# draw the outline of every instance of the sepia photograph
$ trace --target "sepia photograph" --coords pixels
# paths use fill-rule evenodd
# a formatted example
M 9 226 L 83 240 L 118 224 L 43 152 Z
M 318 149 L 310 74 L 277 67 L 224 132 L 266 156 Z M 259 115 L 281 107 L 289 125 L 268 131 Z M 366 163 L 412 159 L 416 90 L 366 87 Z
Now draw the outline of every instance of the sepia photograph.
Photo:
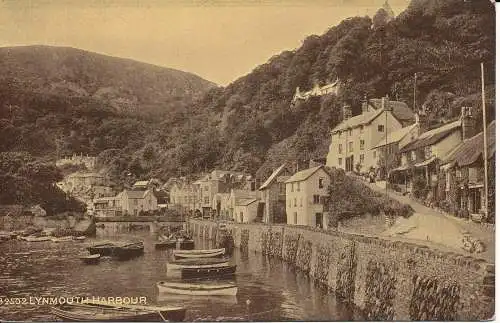
M 0 322 L 159 322 L 430 321 L 487 321 L 495 318 L 496 7 L 490 0 L 0 0 Z

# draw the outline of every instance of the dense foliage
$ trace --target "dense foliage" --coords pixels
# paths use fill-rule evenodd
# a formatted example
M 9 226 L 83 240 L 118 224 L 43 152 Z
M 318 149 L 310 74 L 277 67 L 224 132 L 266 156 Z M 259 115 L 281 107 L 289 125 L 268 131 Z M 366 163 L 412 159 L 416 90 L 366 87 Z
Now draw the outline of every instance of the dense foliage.
M 412 106 L 414 74 L 417 73 L 417 106 L 424 105 L 432 122 L 457 117 L 462 105 L 470 105 L 480 112 L 480 62 L 485 62 L 489 119 L 494 117 L 494 42 L 495 19 L 494 9 L 489 0 L 468 1 L 456 0 L 413 0 L 405 12 L 388 22 L 383 13 L 379 13 L 373 27 L 370 17 L 356 17 L 345 20 L 322 35 L 307 37 L 299 49 L 281 53 L 224 88 L 211 88 L 208 82 L 180 73 L 170 79 L 171 70 L 126 61 L 118 64 L 112 58 L 81 52 L 70 55 L 71 50 L 54 48 L 11 50 L 8 62 L 0 65 L 0 151 L 28 151 L 37 156 L 57 157 L 73 153 L 87 153 L 99 156 L 99 161 L 119 183 L 129 183 L 140 178 L 157 177 L 165 179 L 171 176 L 192 174 L 218 167 L 256 172 L 263 177 L 284 160 L 326 157 L 329 145 L 331 128 L 341 121 L 340 107 L 347 102 L 357 114 L 363 97 L 380 97 L 387 94 Z M 339 96 L 329 95 L 290 105 L 296 86 L 308 91 L 317 81 L 321 85 L 338 79 L 342 86 Z
M 35 159 L 29 153 L 17 152 L 2 152 L 0 155 L 0 204 L 19 204 L 28 206 L 39 204 L 43 207 L 49 216 L 66 211 L 84 211 L 84 205 L 73 198 L 68 196 L 54 184 L 63 178 L 58 169 L 52 164 L 48 164 Z

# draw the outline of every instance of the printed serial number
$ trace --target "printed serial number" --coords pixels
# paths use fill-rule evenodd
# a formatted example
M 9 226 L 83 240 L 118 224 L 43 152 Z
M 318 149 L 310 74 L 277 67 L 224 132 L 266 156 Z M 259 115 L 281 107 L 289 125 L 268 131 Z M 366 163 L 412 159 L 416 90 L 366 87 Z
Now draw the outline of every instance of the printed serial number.
M 0 298 L 0 305 L 27 305 L 28 303 L 28 298 L 24 297 L 15 297 L 13 298 Z

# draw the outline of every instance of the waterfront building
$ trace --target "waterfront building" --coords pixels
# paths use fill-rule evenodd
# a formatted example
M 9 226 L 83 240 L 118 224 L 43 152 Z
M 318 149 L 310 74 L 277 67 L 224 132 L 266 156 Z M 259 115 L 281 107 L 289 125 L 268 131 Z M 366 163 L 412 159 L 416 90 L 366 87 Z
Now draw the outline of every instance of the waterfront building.
M 261 221 L 256 221 L 257 219 L 258 197 L 258 192 L 254 190 L 246 190 L 232 189 L 230 195 L 229 201 L 230 207 L 230 216 L 235 222 L 244 223 L 259 222 Z
M 172 207 L 180 211 L 181 213 L 188 214 L 200 208 L 200 186 L 198 182 L 190 183 L 186 178 L 182 178 L 172 184 L 169 194 Z
M 286 206 L 287 224 L 294 225 L 305 225 L 315 227 L 327 228 L 329 220 L 324 209 L 324 200 L 328 193 L 328 187 L 331 181 L 330 175 L 327 171 L 324 166 L 320 165 L 315 167 L 303 170 L 296 173 L 286 181 Z
M 462 108 L 462 113 L 458 120 L 447 123 L 441 126 L 422 133 L 414 140 L 400 149 L 400 166 L 390 171 L 390 181 L 397 185 L 401 186 L 401 190 L 406 191 L 413 191 L 414 178 L 423 177 L 433 197 L 437 197 L 437 190 L 439 163 L 455 148 L 464 140 L 473 136 L 474 132 L 474 124 L 470 108 Z
M 377 168 L 377 152 L 371 149 L 385 137 L 387 132 L 390 133 L 400 129 L 413 123 L 414 119 L 413 112 L 409 109 L 405 103 L 397 101 L 391 101 L 385 98 L 380 99 L 375 99 L 365 100 L 362 105 L 362 114 L 353 117 L 351 107 L 347 105 L 343 107 L 343 121 L 331 131 L 331 142 L 326 162 L 326 166 L 339 168 L 349 172 L 353 171 L 366 172 L 373 168 Z
M 483 132 L 482 132 L 470 138 L 467 138 L 446 156 L 445 156 L 440 164 L 440 170 L 443 175 L 439 177 L 441 190 L 438 194 L 439 200 L 445 200 L 452 210 L 452 206 L 457 210 L 464 210 L 473 217 L 481 218 L 481 214 L 486 214 L 486 203 L 484 183 L 484 155 Z M 495 174 L 495 120 L 488 125 L 487 130 L 488 177 L 494 178 Z M 492 200 L 488 208 L 488 213 L 494 212 L 494 184 L 489 189 L 489 195 Z
M 259 211 L 262 211 L 263 222 L 268 223 L 286 223 L 286 186 L 285 182 L 292 174 L 287 167 L 286 163 L 280 166 L 276 169 L 273 172 L 259 188 L 260 196 L 260 200 Z

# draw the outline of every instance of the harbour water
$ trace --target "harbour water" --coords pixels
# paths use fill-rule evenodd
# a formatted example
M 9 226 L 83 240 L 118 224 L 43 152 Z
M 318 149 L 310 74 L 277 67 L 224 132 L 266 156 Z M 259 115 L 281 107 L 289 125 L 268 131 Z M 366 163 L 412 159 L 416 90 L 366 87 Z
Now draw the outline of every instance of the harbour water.
M 312 321 L 333 320 L 351 320 L 362 319 L 359 314 L 335 299 L 333 295 L 314 283 L 305 275 L 278 259 L 269 258 L 257 253 L 242 254 L 239 250 L 235 250 L 233 260 L 237 266 L 237 273 L 234 279 L 238 287 L 237 297 L 200 296 L 196 297 L 158 294 L 156 283 L 166 279 L 166 263 L 170 256 L 170 251 L 154 249 L 155 236 L 147 232 L 117 232 L 111 233 L 107 232 L 105 237 L 82 242 L 55 243 L 50 241 L 33 243 L 14 240 L 2 243 L 0 252 L 0 320 L 16 320 L 53 321 L 58 319 L 50 313 L 50 305 L 33 304 L 33 297 L 63 297 L 67 298 L 86 297 L 127 297 L 134 298 L 145 297 L 148 305 L 183 305 L 187 307 L 186 321 L 230 321 L 308 320 Z M 145 252 L 143 256 L 127 261 L 102 260 L 99 265 L 83 265 L 77 256 L 90 242 L 104 239 L 109 240 L 140 239 L 144 240 Z M 210 247 L 210 242 L 197 240 L 196 249 Z M 20 304 L 4 304 L 7 299 Z

